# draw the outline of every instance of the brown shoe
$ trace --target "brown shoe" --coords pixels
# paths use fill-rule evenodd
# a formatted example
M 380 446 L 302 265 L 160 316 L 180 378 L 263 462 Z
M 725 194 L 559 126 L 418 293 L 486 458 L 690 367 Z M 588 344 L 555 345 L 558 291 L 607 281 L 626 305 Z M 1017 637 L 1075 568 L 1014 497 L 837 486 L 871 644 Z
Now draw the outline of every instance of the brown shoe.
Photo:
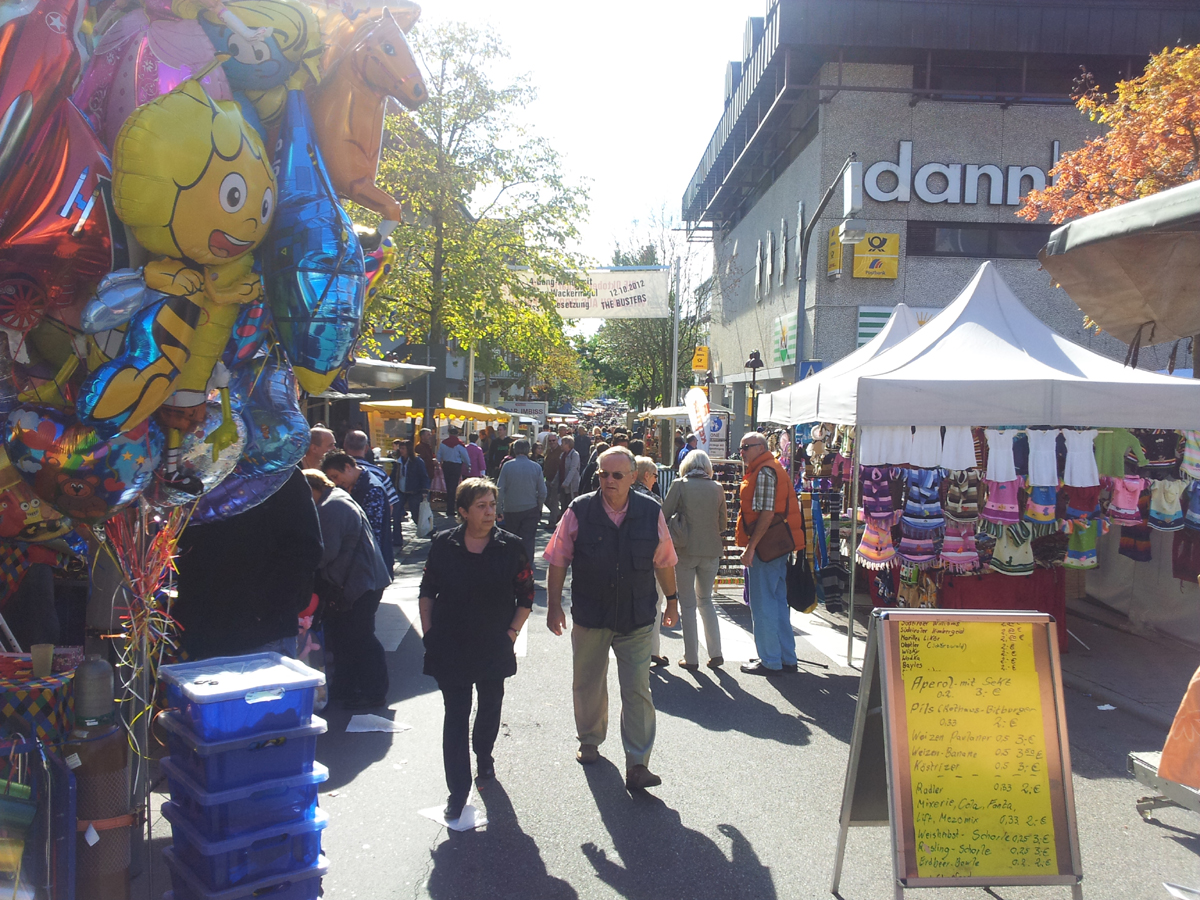
M 593 744 L 581 743 L 577 751 L 576 758 L 579 763 L 584 764 L 593 764 L 599 759 L 598 746 Z
M 678 666 L 687 670 L 698 670 L 700 664 L 696 663 L 690 663 L 685 660 L 678 660 Z
M 640 790 L 661 785 L 662 779 L 653 773 L 644 764 L 639 764 L 627 769 L 626 786 L 629 791 Z
M 708 661 L 707 666 L 714 669 L 722 666 L 724 662 L 723 656 L 714 656 Z

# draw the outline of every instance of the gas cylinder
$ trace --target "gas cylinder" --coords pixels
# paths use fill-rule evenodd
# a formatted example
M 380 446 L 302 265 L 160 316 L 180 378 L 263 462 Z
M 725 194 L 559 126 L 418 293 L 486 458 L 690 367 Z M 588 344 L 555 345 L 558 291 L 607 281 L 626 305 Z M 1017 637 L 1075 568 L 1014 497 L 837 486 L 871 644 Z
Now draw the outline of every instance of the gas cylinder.
M 75 670 L 75 727 L 62 752 L 76 779 L 78 829 L 76 855 L 76 896 L 90 900 L 130 900 L 131 831 L 134 821 L 130 813 L 130 775 L 127 737 L 115 714 L 113 669 L 108 662 L 93 654 Z

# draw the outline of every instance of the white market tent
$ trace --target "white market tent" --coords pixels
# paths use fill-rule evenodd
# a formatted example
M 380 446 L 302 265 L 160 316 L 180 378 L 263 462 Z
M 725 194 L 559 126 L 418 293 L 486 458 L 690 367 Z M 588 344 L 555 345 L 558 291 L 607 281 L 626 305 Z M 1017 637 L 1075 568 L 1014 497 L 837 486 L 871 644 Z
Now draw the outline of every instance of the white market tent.
M 1066 340 L 1034 316 L 1013 293 L 990 262 L 985 262 L 957 298 L 923 327 L 895 345 L 819 383 L 815 407 L 800 410 L 804 417 L 788 422 L 816 421 L 859 426 L 957 426 L 994 425 L 1156 428 L 1200 427 L 1200 382 L 1130 368 Z M 849 604 L 853 616 L 856 566 L 851 567 Z M 852 516 L 851 545 L 857 542 L 857 520 Z M 857 507 L 858 480 L 854 478 L 852 506 Z
M 881 330 L 868 342 L 858 349 L 804 380 L 760 397 L 758 415 L 760 421 L 787 424 L 814 422 L 819 420 L 817 413 L 821 386 L 859 367 L 916 332 L 920 326 L 916 313 L 906 304 L 899 303 Z
M 1063 338 L 1033 315 L 1010 290 L 990 261 L 984 263 L 960 295 L 944 310 L 909 337 L 854 368 L 821 382 L 815 408 L 804 410 L 804 420 L 864 426 L 951 425 L 1096 426 L 1158 428 L 1200 427 L 1200 382 L 1130 368 Z

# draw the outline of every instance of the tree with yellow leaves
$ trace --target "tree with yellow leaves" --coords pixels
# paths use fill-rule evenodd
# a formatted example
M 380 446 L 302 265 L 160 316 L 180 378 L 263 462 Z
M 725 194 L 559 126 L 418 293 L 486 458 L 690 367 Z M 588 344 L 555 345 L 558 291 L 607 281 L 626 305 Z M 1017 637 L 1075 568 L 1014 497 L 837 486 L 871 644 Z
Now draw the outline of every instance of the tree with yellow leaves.
M 1088 141 L 1081 149 L 1064 154 L 1050 174 L 1057 177 L 1051 186 L 1028 193 L 1018 215 L 1032 221 L 1048 213 L 1050 222 L 1059 223 L 1138 199 L 1200 178 L 1200 47 L 1170 48 L 1151 58 L 1142 76 L 1118 83 L 1114 93 L 1104 93 L 1092 86 L 1082 91 L 1075 105 L 1093 121 L 1108 127 L 1106 134 Z

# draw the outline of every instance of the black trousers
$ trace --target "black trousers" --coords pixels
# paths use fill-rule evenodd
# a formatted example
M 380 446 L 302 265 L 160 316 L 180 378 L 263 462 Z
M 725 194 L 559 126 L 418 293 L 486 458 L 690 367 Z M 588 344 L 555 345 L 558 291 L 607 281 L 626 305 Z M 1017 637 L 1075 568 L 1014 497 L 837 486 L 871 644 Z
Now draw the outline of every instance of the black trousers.
M 375 615 L 384 591 L 377 590 L 361 595 L 348 611 L 328 614 L 326 625 L 326 635 L 334 655 L 334 694 L 346 699 L 360 696 L 373 700 L 386 698 L 389 688 L 389 679 L 384 649 L 375 635 Z
M 472 697 L 472 685 L 444 684 L 438 683 L 443 696 L 445 709 L 443 732 L 443 756 L 447 787 L 453 802 L 464 802 L 469 794 L 472 782 L 468 737 Z M 476 681 L 475 686 L 478 696 L 478 706 L 473 732 L 470 736 L 477 759 L 483 764 L 491 763 L 494 746 L 499 730 L 504 689 L 504 679 Z
M 456 508 L 456 494 L 458 485 L 461 479 L 462 463 L 442 462 L 442 468 L 446 489 L 446 507 L 447 513 L 452 514 Z

